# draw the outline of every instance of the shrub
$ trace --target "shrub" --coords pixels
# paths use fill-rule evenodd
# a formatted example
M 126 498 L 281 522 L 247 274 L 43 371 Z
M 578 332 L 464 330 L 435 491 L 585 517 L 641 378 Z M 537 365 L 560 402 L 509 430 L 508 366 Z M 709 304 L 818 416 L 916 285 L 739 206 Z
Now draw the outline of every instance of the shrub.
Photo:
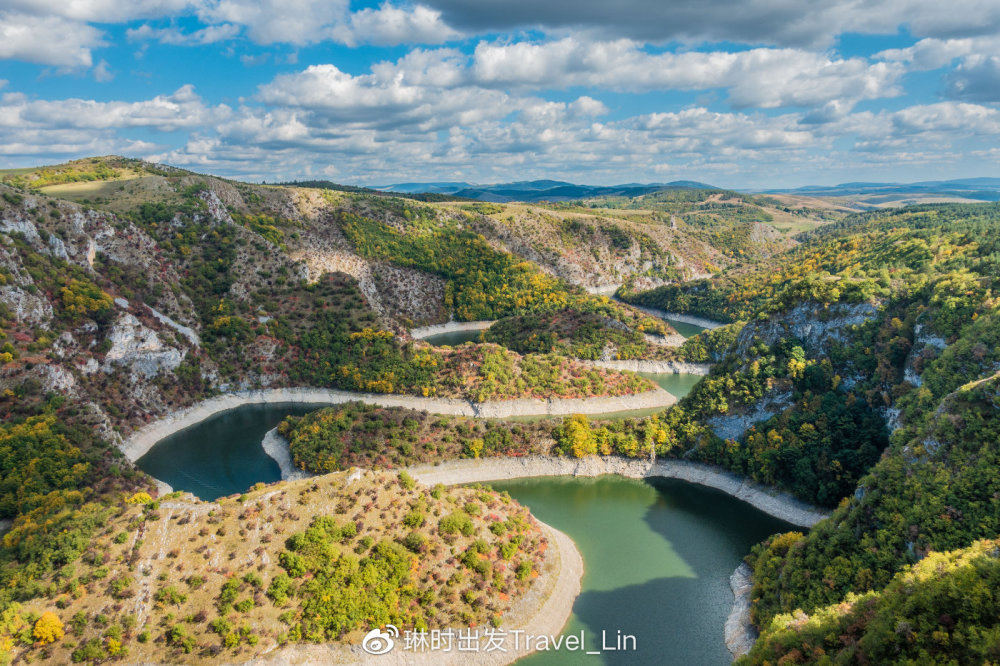
M 283 605 L 287 600 L 290 594 L 292 587 L 291 578 L 286 574 L 282 573 L 273 578 L 265 594 L 277 605 Z
M 463 511 L 452 513 L 442 518 L 439 522 L 438 530 L 442 535 L 461 534 L 467 536 L 471 536 L 474 531 L 474 525 L 468 514 Z

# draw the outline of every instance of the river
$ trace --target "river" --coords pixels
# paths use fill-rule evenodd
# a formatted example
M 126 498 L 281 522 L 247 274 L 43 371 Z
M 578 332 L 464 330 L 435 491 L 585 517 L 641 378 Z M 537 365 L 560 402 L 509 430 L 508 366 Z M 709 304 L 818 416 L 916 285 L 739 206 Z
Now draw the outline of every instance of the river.
M 135 463 L 139 468 L 154 477 L 171 485 L 174 489 L 187 491 L 204 500 L 213 500 L 222 496 L 244 492 L 257 482 L 271 483 L 281 479 L 281 472 L 276 462 L 264 452 L 261 443 L 264 435 L 289 415 L 301 415 L 317 409 L 317 405 L 271 404 L 258 404 L 233 409 L 212 416 L 191 427 L 162 439 Z
M 265 434 L 288 415 L 300 415 L 316 409 L 322 405 L 282 404 L 258 404 L 244 406 L 217 414 L 158 442 L 135 462 L 139 468 L 177 490 L 188 491 L 205 500 L 243 492 L 255 483 L 277 481 L 282 477 L 276 462 L 264 452 L 261 443 Z M 665 373 L 661 374 L 643 374 L 680 399 L 701 379 L 698 375 Z M 593 415 L 593 418 L 636 418 L 659 412 L 663 408 L 648 408 Z M 538 415 L 504 419 L 522 422 L 532 422 L 553 417 Z
M 482 330 L 467 330 L 465 331 L 455 331 L 431 335 L 421 339 L 434 346 L 458 346 L 467 342 L 477 342 L 479 341 Z
M 723 627 L 733 599 L 727 579 L 753 544 L 773 533 L 788 530 L 790 526 L 718 491 L 674 480 L 658 479 L 647 481 L 608 476 L 593 478 L 552 477 L 492 483 L 526 505 L 541 520 L 568 534 L 578 546 L 585 564 L 582 595 L 575 602 L 568 632 L 587 635 L 588 649 L 601 649 L 601 630 L 615 643 L 618 631 L 635 636 L 638 651 L 609 652 L 584 658 L 591 663 L 656 664 L 724 664 L 730 661 L 723 640 Z M 163 440 L 136 462 L 141 469 L 181 490 L 189 491 L 203 499 L 243 492 L 255 483 L 280 480 L 280 469 L 259 445 L 265 433 L 290 414 L 304 414 L 317 406 L 289 405 L 251 405 L 224 412 Z M 584 656 L 578 652 L 535 654 L 525 664 L 576 664 Z M 685 393 L 699 377 L 653 377 L 667 389 Z
M 496 490 L 506 490 L 538 518 L 571 536 L 581 553 L 585 569 L 581 595 L 577 598 L 566 634 L 585 635 L 588 650 L 601 649 L 601 631 L 606 632 L 607 643 L 617 644 L 617 632 L 635 636 L 636 649 L 585 656 L 578 652 L 538 653 L 519 662 L 527 666 L 587 663 L 634 664 L 724 665 L 732 660 L 724 642 L 723 628 L 733 600 L 728 579 L 752 545 L 773 533 L 787 531 L 792 527 L 718 491 L 671 479 L 637 480 L 605 475 L 597 478 L 549 477 L 491 483 Z

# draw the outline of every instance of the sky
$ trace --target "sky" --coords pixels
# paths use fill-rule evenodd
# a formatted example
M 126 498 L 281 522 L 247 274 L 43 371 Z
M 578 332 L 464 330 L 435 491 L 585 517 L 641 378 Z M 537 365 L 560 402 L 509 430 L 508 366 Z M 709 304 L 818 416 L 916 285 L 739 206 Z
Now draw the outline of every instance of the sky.
M 1000 175 L 1000 2 L 992 0 L 437 0 L 371 3 L 326 0 L 0 0 L 0 168 L 53 163 L 86 156 L 119 154 L 245 180 L 328 179 L 339 183 L 377 185 L 414 181 L 504 182 L 548 178 L 591 184 L 696 180 L 733 188 L 770 188 L 858 181 L 907 181 Z

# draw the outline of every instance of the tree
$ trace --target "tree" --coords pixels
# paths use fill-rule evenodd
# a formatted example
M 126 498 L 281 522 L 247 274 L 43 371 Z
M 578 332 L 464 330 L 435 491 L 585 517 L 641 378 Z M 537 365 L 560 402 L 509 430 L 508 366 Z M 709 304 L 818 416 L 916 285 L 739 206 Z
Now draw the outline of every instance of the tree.
M 588 418 L 584 415 L 578 414 L 572 416 L 564 426 L 565 432 L 565 438 L 570 450 L 575 457 L 580 458 L 597 453 L 597 445 Z
M 63 624 L 55 613 L 49 611 L 42 614 L 34 626 L 33 631 L 33 636 L 39 643 L 48 644 L 62 639 L 64 635 L 64 631 Z

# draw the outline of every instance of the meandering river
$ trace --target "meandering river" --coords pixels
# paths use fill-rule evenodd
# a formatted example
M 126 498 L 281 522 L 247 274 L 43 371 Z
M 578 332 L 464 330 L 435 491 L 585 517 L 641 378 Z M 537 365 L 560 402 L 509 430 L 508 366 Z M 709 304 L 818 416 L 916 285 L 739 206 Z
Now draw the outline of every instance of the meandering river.
M 316 409 L 322 405 L 289 404 L 248 405 L 217 414 L 158 442 L 135 462 L 139 468 L 176 489 L 191 492 L 201 499 L 212 500 L 218 497 L 243 492 L 258 481 L 267 483 L 280 480 L 281 474 L 276 462 L 264 452 L 260 444 L 265 434 L 288 415 L 300 415 Z M 697 375 L 665 373 L 661 374 L 643 374 L 680 399 L 688 393 L 701 377 Z M 635 418 L 658 412 L 662 408 L 649 408 L 599 414 L 594 418 Z M 524 422 L 541 420 L 552 417 L 541 415 L 506 419 Z
M 751 546 L 772 533 L 788 530 L 790 526 L 718 491 L 674 480 L 660 479 L 646 481 L 608 476 L 594 478 L 550 477 L 493 483 L 530 507 L 535 516 L 572 537 L 583 556 L 585 568 L 582 593 L 576 601 L 567 633 L 585 632 L 588 649 L 602 650 L 601 632 L 606 630 L 609 642 L 617 642 L 617 631 L 636 636 L 637 652 L 623 651 L 584 656 L 579 652 L 539 653 L 525 660 L 529 664 L 571 664 L 583 658 L 592 663 L 655 664 L 724 664 L 730 662 L 721 631 L 733 600 L 727 579 Z M 208 500 L 244 491 L 257 482 L 280 481 L 280 468 L 261 448 L 262 437 L 288 414 L 303 414 L 318 406 L 270 404 L 246 406 L 223 412 L 161 441 L 136 462 L 141 469 L 176 488 Z M 696 375 L 649 375 L 667 390 L 682 396 L 700 379 Z
M 480 330 L 467 330 L 465 331 L 455 331 L 426 336 L 423 340 L 428 343 L 435 346 L 457 346 L 469 342 L 478 342 L 482 331 Z

